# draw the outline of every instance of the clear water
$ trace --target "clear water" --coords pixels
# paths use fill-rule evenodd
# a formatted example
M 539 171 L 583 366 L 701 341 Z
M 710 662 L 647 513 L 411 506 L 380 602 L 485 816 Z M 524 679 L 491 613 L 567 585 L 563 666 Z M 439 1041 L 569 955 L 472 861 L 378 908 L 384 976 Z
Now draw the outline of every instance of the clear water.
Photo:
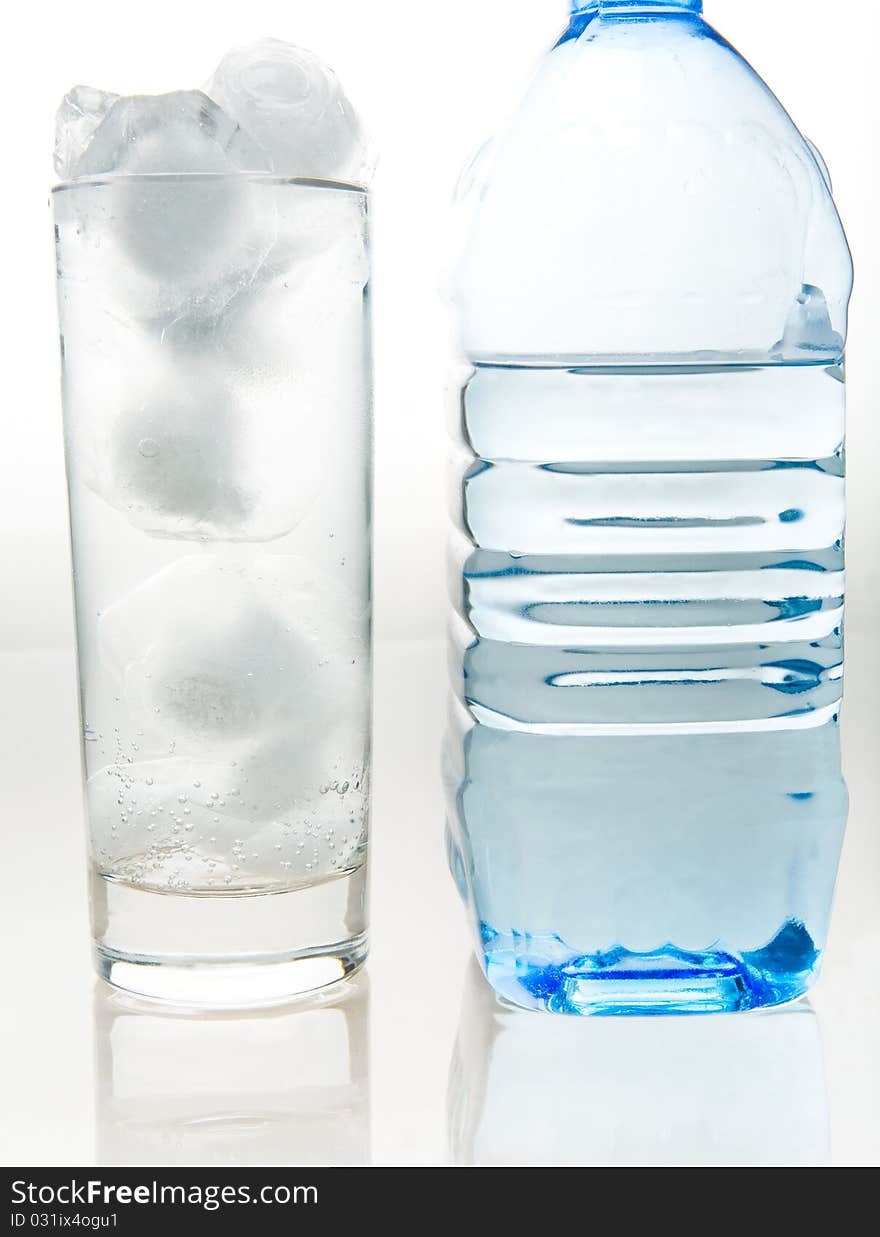
M 365 207 L 362 193 L 242 176 L 126 176 L 63 186 L 55 194 L 66 438 L 82 713 L 85 786 L 96 946 L 114 981 L 159 996 L 154 986 L 177 966 L 186 999 L 195 1000 L 196 965 L 327 954 L 334 958 L 353 941 L 362 957 L 369 786 L 370 567 L 369 512 L 370 406 L 365 308 Z M 115 972 L 131 958 L 145 960 L 142 978 L 126 981 Z
M 56 196 L 66 433 L 90 845 L 95 866 L 107 879 L 170 894 L 281 892 L 344 876 L 363 865 L 367 828 L 369 673 L 369 397 L 366 372 L 364 207 L 362 195 L 243 177 L 129 177 L 63 187 Z M 195 213 L 203 226 L 246 215 L 260 241 L 223 254 L 234 269 L 220 272 L 217 244 L 196 245 L 182 227 Z M 194 266 L 191 280 L 160 267 L 147 224 L 170 219 Z
M 838 720 L 843 669 L 844 397 L 842 365 L 829 355 L 808 363 L 599 366 L 554 360 L 479 357 L 462 394 L 461 517 L 454 542 L 453 701 L 446 765 L 450 804 L 449 857 L 494 988 L 518 1004 L 564 1012 L 644 1012 L 732 1010 L 784 1002 L 804 992 L 816 975 L 822 951 L 848 801 L 841 775 Z

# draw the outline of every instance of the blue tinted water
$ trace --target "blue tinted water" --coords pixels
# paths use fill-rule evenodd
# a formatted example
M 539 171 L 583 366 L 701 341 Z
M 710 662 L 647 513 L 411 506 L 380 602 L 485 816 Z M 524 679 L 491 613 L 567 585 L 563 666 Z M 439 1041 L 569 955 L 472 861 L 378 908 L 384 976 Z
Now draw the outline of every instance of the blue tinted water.
M 518 1004 L 564 1012 L 685 1012 L 741 1009 L 791 1000 L 811 985 L 821 958 L 847 806 L 839 749 L 842 648 L 844 496 L 842 368 L 834 359 L 798 364 L 595 367 L 586 363 L 480 358 L 462 392 L 461 499 L 451 578 L 456 601 L 451 662 L 456 686 L 446 751 L 450 865 L 469 909 L 488 977 L 496 990 Z

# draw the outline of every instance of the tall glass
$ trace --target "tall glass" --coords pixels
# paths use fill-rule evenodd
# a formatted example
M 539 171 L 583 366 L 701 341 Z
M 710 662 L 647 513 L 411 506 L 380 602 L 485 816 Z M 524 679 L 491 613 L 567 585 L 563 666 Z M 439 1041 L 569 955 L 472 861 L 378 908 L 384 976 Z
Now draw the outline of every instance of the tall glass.
M 60 185 L 53 191 L 63 363 L 63 400 L 75 591 L 94 940 L 98 971 L 116 985 L 155 998 L 205 1006 L 263 1003 L 325 986 L 358 968 L 366 954 L 365 868 L 369 797 L 370 571 L 369 507 L 371 437 L 365 192 L 350 186 L 252 175 L 173 174 L 111 177 Z

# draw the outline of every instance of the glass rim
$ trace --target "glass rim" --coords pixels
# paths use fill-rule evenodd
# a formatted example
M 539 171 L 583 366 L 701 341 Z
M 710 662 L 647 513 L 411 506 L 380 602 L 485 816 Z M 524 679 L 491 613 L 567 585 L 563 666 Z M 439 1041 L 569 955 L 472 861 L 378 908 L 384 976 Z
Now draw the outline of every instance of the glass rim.
M 115 173 L 104 173 L 61 181 L 51 186 L 50 191 L 52 195 L 83 188 L 98 188 L 126 182 L 142 183 L 155 182 L 201 183 L 210 182 L 245 182 L 322 191 L 353 193 L 366 197 L 369 192 L 368 187 L 351 182 L 315 178 L 286 176 L 270 172 L 250 171 L 228 172 L 196 172 Z

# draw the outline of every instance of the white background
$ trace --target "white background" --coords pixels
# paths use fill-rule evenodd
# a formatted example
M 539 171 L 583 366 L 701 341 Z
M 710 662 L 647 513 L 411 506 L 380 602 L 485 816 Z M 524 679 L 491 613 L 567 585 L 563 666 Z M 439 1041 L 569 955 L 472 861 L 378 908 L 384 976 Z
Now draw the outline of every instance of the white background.
M 88 1163 L 94 1153 L 91 1000 L 80 827 L 69 570 L 62 469 L 53 257 L 47 199 L 54 110 L 65 89 L 79 81 L 129 94 L 200 85 L 227 47 L 269 34 L 309 46 L 334 65 L 382 150 L 373 203 L 376 414 L 376 613 L 377 665 L 372 1034 L 372 1155 L 377 1162 L 441 1162 L 445 1154 L 444 1095 L 467 952 L 463 927 L 443 864 L 437 751 L 443 716 L 445 392 L 452 350 L 450 325 L 439 291 L 450 195 L 460 167 L 516 99 L 532 68 L 564 23 L 566 0 L 444 0 L 439 4 L 392 0 L 214 0 L 213 4 L 154 0 L 140 11 L 108 0 L 20 6 L 6 19 L 7 45 L 2 77 L 4 278 L 0 286 L 4 372 L 0 461 L 0 673 L 0 826 L 3 830 L 6 1018 L 6 1162 Z M 879 437 L 876 419 L 878 309 L 873 292 L 880 240 L 875 163 L 880 119 L 878 12 L 873 0 L 706 0 L 706 17 L 748 57 L 826 158 L 856 261 L 848 366 L 850 423 L 849 637 L 845 756 L 853 810 L 826 976 L 814 1000 L 823 1034 L 834 1158 L 840 1163 L 879 1162 L 880 1020 L 880 843 L 877 835 L 878 685 L 874 608 L 880 598 L 880 558 L 875 549 Z

